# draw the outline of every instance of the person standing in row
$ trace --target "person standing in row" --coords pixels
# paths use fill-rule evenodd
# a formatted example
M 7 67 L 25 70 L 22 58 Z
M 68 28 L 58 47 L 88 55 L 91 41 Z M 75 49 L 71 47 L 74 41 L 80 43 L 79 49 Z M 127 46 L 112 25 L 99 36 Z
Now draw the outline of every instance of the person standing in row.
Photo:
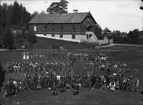
M 2 89 L 5 78 L 5 71 L 3 69 L 2 65 L 0 63 L 0 93 L 1 91 L 1 87 Z

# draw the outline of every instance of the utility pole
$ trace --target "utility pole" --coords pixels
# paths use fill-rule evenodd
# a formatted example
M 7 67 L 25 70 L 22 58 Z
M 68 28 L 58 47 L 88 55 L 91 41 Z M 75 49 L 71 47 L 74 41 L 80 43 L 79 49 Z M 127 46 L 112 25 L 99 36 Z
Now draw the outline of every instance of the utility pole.
M 143 29 L 143 0 L 141 0 L 140 10 L 142 11 L 142 31 Z

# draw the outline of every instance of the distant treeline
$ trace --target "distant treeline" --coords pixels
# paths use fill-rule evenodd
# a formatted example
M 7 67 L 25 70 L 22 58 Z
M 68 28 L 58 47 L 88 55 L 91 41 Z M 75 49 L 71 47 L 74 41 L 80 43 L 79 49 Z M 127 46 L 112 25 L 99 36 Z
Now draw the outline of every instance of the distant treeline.
M 28 23 L 34 16 L 38 14 L 39 13 L 35 12 L 32 14 L 30 14 L 22 4 L 19 4 L 16 0 L 13 5 L 9 5 L 6 3 L 5 3 L 1 5 L 0 6 L 0 48 L 13 48 L 17 47 L 15 45 L 15 43 L 23 42 L 26 38 L 28 41 L 32 39 L 30 38 L 31 39 L 27 38 L 24 37 L 29 35 L 22 35 L 25 34 L 31 33 L 33 32 L 23 33 L 25 32 L 17 33 L 15 34 L 22 34 L 18 36 L 18 39 L 16 39 L 15 35 L 13 35 L 12 31 L 14 30 L 9 30 L 14 28 L 12 27 L 18 27 L 19 29 L 19 26 L 21 31 L 24 30 L 28 30 Z
M 139 31 L 138 29 L 135 29 L 127 33 L 119 33 L 121 32 L 117 33 L 119 34 L 113 33 L 112 37 L 113 36 L 114 43 L 118 43 L 129 44 L 143 44 L 143 31 Z
M 138 29 L 135 29 L 131 31 L 127 32 L 122 32 L 117 30 L 115 31 L 111 31 L 107 28 L 106 27 L 103 31 L 103 35 L 102 33 L 101 37 L 105 37 L 105 36 L 109 38 L 107 39 L 113 39 L 114 43 L 120 43 L 123 44 L 121 43 L 126 44 L 143 44 L 143 31 L 139 31 Z

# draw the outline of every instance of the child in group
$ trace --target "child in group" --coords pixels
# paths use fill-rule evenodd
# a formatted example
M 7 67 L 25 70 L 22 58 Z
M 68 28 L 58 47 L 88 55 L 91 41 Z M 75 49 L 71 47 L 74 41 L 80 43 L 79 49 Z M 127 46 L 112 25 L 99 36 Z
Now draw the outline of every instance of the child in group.
M 110 82 L 109 86 L 109 90 L 114 92 L 115 90 L 116 85 L 115 82 Z

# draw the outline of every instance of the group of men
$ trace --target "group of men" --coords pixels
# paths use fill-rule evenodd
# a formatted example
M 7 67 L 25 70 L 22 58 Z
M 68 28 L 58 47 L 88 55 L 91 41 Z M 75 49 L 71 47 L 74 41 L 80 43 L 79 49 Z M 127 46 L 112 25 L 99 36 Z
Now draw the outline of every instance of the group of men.
M 29 56 L 28 54 L 28 60 L 24 59 L 22 61 L 12 62 L 8 62 L 3 68 L 3 69 L 6 73 L 6 77 L 3 88 L 2 88 L 5 92 L 5 96 L 12 96 L 22 91 L 27 91 L 41 89 L 48 89 L 52 90 L 53 96 L 57 96 L 59 92 L 66 92 L 68 88 L 69 89 L 73 89 L 73 95 L 78 95 L 79 93 L 80 88 L 89 88 L 94 89 L 96 88 L 104 90 L 114 91 L 118 90 L 120 91 L 124 91 L 137 92 L 138 90 L 139 83 L 138 72 L 137 70 L 128 68 L 126 64 L 125 63 L 115 62 L 111 62 L 108 60 L 108 56 L 105 54 L 101 54 L 97 55 L 89 53 L 71 52 L 65 52 L 62 54 L 56 53 L 46 54 L 42 54 L 42 57 L 36 53 L 32 55 L 36 55 L 36 59 Z M 86 61 L 86 64 L 80 65 L 82 66 L 86 69 L 83 74 L 74 70 L 74 67 L 77 60 L 82 60 Z M 24 54 L 22 58 L 27 58 Z

